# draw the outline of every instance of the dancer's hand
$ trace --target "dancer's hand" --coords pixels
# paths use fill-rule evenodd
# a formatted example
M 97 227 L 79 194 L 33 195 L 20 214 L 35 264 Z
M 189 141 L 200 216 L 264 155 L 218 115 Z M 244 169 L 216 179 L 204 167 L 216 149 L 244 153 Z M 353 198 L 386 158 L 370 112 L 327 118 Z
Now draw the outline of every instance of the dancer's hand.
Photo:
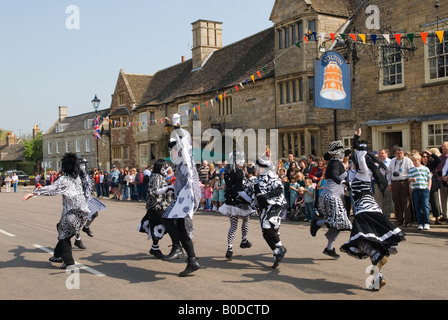
M 360 127 L 355 133 L 355 135 L 359 136 L 359 138 L 362 134 L 362 131 Z
M 32 193 L 28 193 L 21 199 L 24 201 L 25 201 L 34 196 L 36 194 Z

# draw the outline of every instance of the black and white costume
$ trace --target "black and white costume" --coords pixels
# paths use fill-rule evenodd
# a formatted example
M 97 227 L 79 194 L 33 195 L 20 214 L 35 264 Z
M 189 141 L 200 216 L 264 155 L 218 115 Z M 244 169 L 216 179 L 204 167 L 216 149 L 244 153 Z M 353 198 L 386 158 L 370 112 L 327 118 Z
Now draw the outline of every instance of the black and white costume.
M 98 211 L 107 209 L 105 204 L 104 204 L 96 198 L 92 196 L 92 178 L 89 176 L 87 167 L 88 163 L 84 158 L 80 162 L 80 177 L 85 197 L 90 211 L 86 223 L 81 230 L 87 233 L 91 237 L 93 237 L 93 233 L 90 229 L 90 226 L 94 220 L 99 216 Z M 87 249 L 84 245 L 81 240 L 80 234 L 78 233 L 75 239 L 74 245 L 81 249 Z
M 318 229 L 326 226 L 328 230 L 325 235 L 328 241 L 327 245 L 323 253 L 334 258 L 339 258 L 339 256 L 335 251 L 333 244 L 341 231 L 347 230 L 351 230 L 352 226 L 351 222 L 348 217 L 343 201 L 343 197 L 345 192 L 345 180 L 347 176 L 346 168 L 342 162 L 345 150 L 341 141 L 335 141 L 330 144 L 330 149 L 326 156 L 331 156 L 325 172 L 325 185 L 319 198 L 318 209 L 319 215 L 324 219 L 313 219 L 311 223 L 310 230 L 311 235 L 315 236 Z
M 168 167 L 167 161 L 159 158 L 154 165 L 152 173 L 149 177 L 147 188 L 146 201 L 146 206 L 147 212 L 141 221 L 138 229 L 139 231 L 148 235 L 148 239 L 152 239 L 152 246 L 149 253 L 161 259 L 164 257 L 159 248 L 158 242 L 162 239 L 166 232 L 166 229 L 162 221 L 162 215 L 171 203 L 173 201 L 174 193 L 172 186 L 169 186 L 165 177 Z
M 200 267 L 195 254 L 192 238 L 193 234 L 193 216 L 200 203 L 201 192 L 199 184 L 199 177 L 195 165 L 192 152 L 192 141 L 189 132 L 180 127 L 180 115 L 176 114 L 173 117 L 173 123 L 174 129 L 171 135 L 169 146 L 171 153 L 171 160 L 176 166 L 175 171 L 174 200 L 166 210 L 163 215 L 163 223 L 173 241 L 173 246 L 180 240 L 188 256 L 186 269 L 178 275 L 180 276 L 186 276 L 192 272 L 198 270 Z
M 233 244 L 238 226 L 239 217 L 243 218 L 241 227 L 242 235 L 242 240 L 240 244 L 240 248 L 250 248 L 251 244 L 247 239 L 250 223 L 249 216 L 255 213 L 255 212 L 251 206 L 252 200 L 252 192 L 253 188 L 252 183 L 249 179 L 247 179 L 244 172 L 241 168 L 244 164 L 244 153 L 236 151 L 230 154 L 228 162 L 226 166 L 224 175 L 225 183 L 225 203 L 218 209 L 222 214 L 229 216 L 230 222 L 230 227 L 228 231 L 228 246 L 226 254 L 226 258 L 230 260 L 232 259 L 233 251 Z
M 359 136 L 355 134 L 354 143 L 355 152 L 353 156 L 353 162 L 355 166 L 356 173 L 351 183 L 351 190 L 353 195 L 355 216 L 350 238 L 348 242 L 341 246 L 340 250 L 356 258 L 361 259 L 368 257 L 370 258 L 373 266 L 377 266 L 380 270 L 383 265 L 387 262 L 387 257 L 392 253 L 396 253 L 395 246 L 400 242 L 405 240 L 405 236 L 401 229 L 394 226 L 386 216 L 385 216 L 375 200 L 371 191 L 371 185 L 372 177 L 375 177 L 376 187 L 383 190 L 387 187 L 387 182 L 380 173 L 379 168 L 385 166 L 381 161 L 374 156 L 371 156 L 366 150 L 366 144 L 359 142 Z M 373 288 L 378 288 L 386 284 L 380 272 L 377 274 L 379 286 Z
M 275 270 L 283 258 L 287 250 L 283 245 L 280 239 L 279 230 L 282 218 L 282 212 L 287 204 L 284 195 L 284 189 L 283 184 L 278 176 L 273 170 L 272 162 L 267 157 L 257 159 L 257 163 L 259 170 L 254 186 L 254 200 L 253 205 L 258 210 L 263 237 L 273 252 L 274 258 L 274 265 L 272 266 Z
M 62 195 L 62 214 L 59 223 L 57 224 L 58 236 L 58 242 L 54 250 L 54 256 L 50 258 L 50 262 L 64 262 L 60 267 L 64 269 L 76 263 L 73 258 L 70 239 L 76 235 L 84 224 L 90 212 L 84 194 L 81 180 L 79 176 L 79 164 L 77 156 L 71 153 L 67 153 L 63 158 L 61 162 L 63 175 L 50 185 L 44 187 L 40 189 L 34 189 L 32 193 L 28 193 L 23 199 L 26 200 L 34 196 L 51 196 Z

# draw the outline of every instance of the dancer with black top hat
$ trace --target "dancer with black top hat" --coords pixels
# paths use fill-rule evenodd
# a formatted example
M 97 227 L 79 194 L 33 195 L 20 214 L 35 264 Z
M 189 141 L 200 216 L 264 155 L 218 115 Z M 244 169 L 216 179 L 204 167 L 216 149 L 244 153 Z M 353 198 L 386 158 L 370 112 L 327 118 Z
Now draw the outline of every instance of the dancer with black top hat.
M 348 242 L 341 246 L 340 250 L 356 258 L 361 259 L 369 257 L 373 266 L 371 272 L 374 276 L 368 288 L 375 289 L 379 289 L 386 284 L 383 276 L 381 270 L 386 263 L 391 253 L 396 253 L 396 247 L 398 243 L 405 240 L 405 236 L 401 229 L 394 226 L 384 214 L 374 199 L 371 189 L 371 182 L 373 177 L 375 179 L 376 187 L 383 191 L 387 187 L 388 183 L 380 171 L 380 168 L 388 169 L 381 160 L 367 152 L 367 143 L 359 140 L 362 133 L 361 129 L 355 132 L 354 141 L 354 153 L 352 157 L 352 162 L 356 171 L 351 184 L 351 191 L 353 195 L 355 216 L 350 238 Z
M 163 159 L 159 159 L 155 163 L 147 185 L 146 204 L 146 213 L 141 221 L 138 229 L 139 231 L 148 235 L 148 239 L 152 239 L 152 244 L 149 253 L 154 256 L 160 259 L 164 259 L 165 257 L 159 247 L 159 242 L 164 236 L 166 232 L 166 229 L 162 221 L 162 216 L 165 211 L 173 200 L 174 193 L 173 186 L 168 184 L 166 180 L 166 174 L 169 167 L 167 161 Z M 180 254 L 175 257 L 180 258 L 183 254 Z M 180 250 L 180 243 L 178 246 Z
M 258 210 L 261 226 L 263 236 L 266 242 L 273 252 L 274 258 L 274 263 L 272 268 L 276 269 L 283 258 L 287 250 L 283 245 L 280 239 L 279 230 L 282 218 L 282 213 L 286 205 L 286 201 L 284 195 L 284 189 L 282 181 L 274 171 L 273 172 L 274 167 L 270 159 L 266 156 L 263 156 L 257 159 L 258 171 L 254 186 L 254 207 Z
M 314 238 L 318 230 L 323 227 L 329 228 L 325 235 L 328 241 L 323 253 L 333 258 L 337 259 L 340 257 L 336 252 L 333 245 L 341 231 L 351 230 L 352 226 L 351 222 L 348 217 L 344 204 L 342 200 L 345 192 L 345 186 L 347 174 L 346 168 L 342 162 L 345 152 L 342 141 L 335 141 L 330 144 L 330 150 L 326 153 L 325 158 L 329 159 L 325 173 L 325 178 L 326 182 L 319 198 L 318 209 L 319 214 L 323 219 L 316 218 L 311 221 L 310 232 Z
M 225 256 L 228 260 L 232 260 L 233 252 L 233 244 L 238 226 L 239 217 L 242 217 L 242 224 L 241 228 L 242 234 L 242 240 L 240 244 L 240 248 L 250 248 L 253 244 L 247 240 L 250 223 L 249 216 L 255 213 L 251 206 L 252 200 L 251 190 L 253 190 L 250 180 L 246 178 L 243 170 L 245 161 L 243 152 L 235 151 L 230 154 L 225 169 L 224 177 L 225 181 L 225 203 L 218 209 L 222 214 L 229 216 L 230 222 L 230 227 L 228 231 L 228 248 Z
M 186 276 L 200 268 L 200 266 L 196 256 L 192 239 L 193 233 L 193 215 L 199 206 L 201 193 L 199 183 L 199 177 L 195 165 L 192 152 L 192 141 L 189 132 L 180 127 L 180 115 L 176 113 L 173 117 L 173 125 L 174 129 L 171 135 L 169 144 L 171 160 L 175 166 L 174 200 L 165 211 L 162 217 L 163 223 L 175 244 L 179 239 L 188 256 L 186 269 L 178 275 L 182 277 Z

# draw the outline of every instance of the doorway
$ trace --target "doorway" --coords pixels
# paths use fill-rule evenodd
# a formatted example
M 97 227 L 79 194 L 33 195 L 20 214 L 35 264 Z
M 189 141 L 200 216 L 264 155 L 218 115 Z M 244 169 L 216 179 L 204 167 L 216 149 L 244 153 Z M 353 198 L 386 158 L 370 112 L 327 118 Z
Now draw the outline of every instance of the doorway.
M 394 151 L 394 146 L 398 146 L 402 147 L 403 145 L 403 138 L 401 130 L 400 132 L 386 132 L 382 134 L 382 136 L 383 146 L 388 148 L 390 150 L 391 154 L 392 156 Z

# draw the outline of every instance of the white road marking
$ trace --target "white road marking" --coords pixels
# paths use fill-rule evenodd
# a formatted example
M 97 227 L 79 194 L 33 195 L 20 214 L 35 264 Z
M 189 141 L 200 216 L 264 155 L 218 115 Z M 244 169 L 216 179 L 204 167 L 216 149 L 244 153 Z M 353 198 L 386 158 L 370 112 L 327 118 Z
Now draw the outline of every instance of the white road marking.
M 5 231 L 1 229 L 0 228 L 0 233 L 2 233 L 6 235 L 11 237 L 15 237 L 15 235 Z
M 87 271 L 93 274 L 101 277 L 106 275 L 94 269 L 79 263 L 75 261 L 75 265 L 80 269 L 86 270 Z M 51 250 L 45 247 L 41 246 L 37 244 L 34 244 L 33 246 L 39 249 L 52 255 L 53 255 L 54 252 Z

